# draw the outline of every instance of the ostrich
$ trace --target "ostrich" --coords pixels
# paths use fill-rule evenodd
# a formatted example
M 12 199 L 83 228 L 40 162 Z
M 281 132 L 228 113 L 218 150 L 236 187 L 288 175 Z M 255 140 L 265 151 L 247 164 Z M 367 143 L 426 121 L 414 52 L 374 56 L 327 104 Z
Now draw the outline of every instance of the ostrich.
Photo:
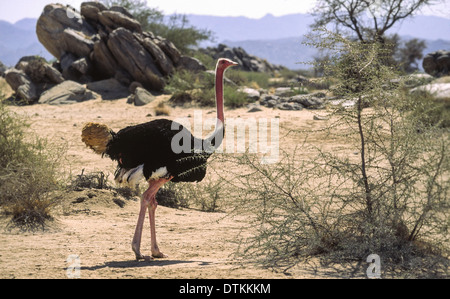
M 101 155 L 105 155 L 118 162 L 115 178 L 116 182 L 134 187 L 144 176 L 149 185 L 148 189 L 142 195 L 138 220 L 132 242 L 132 248 L 137 260 L 168 257 L 160 251 L 156 240 L 155 213 L 158 204 L 155 197 L 159 189 L 167 182 L 190 182 L 201 181 L 206 173 L 206 162 L 212 152 L 220 146 L 224 133 L 223 80 L 225 69 L 238 64 L 230 60 L 221 57 L 216 64 L 216 79 L 215 84 L 217 115 L 216 127 L 213 133 L 204 140 L 193 136 L 185 127 L 178 123 L 165 119 L 160 119 L 137 125 L 127 127 L 115 133 L 105 125 L 96 123 L 87 123 L 82 130 L 82 141 L 96 153 Z M 151 236 L 151 257 L 147 257 L 140 253 L 140 248 L 143 225 L 147 208 L 149 213 Z M 178 139 L 189 144 L 188 151 L 183 143 L 183 151 L 180 151 L 180 145 Z

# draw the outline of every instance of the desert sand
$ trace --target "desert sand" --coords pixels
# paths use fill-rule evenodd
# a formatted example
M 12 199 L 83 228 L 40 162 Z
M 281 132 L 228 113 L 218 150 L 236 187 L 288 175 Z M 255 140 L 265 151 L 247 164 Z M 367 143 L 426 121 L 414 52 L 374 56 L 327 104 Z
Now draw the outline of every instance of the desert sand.
M 8 219 L 4 215 L 0 220 L 0 278 L 67 278 L 74 261 L 79 265 L 79 277 L 84 278 L 299 278 L 318 278 L 329 277 L 330 273 L 319 267 L 312 271 L 311 265 L 299 265 L 288 270 L 284 274 L 281 270 L 266 269 L 235 257 L 237 235 L 251 233 L 245 230 L 247 218 L 225 212 L 208 213 L 193 209 L 176 209 L 159 206 L 156 212 L 157 234 L 160 250 L 169 257 L 147 261 L 136 261 L 131 250 L 131 243 L 139 209 L 139 200 L 128 200 L 122 208 L 113 202 L 114 192 L 107 190 L 66 191 L 61 196 L 61 203 L 54 212 L 55 219 L 47 230 L 31 233 L 5 229 Z M 162 95 L 149 105 L 137 107 L 126 103 L 126 99 L 111 101 L 95 100 L 62 106 L 39 105 L 11 107 L 13 111 L 25 117 L 30 125 L 29 131 L 67 148 L 64 158 L 65 172 L 74 176 L 84 171 L 103 171 L 112 175 L 115 168 L 113 161 L 95 154 L 81 142 L 80 133 L 84 124 L 91 121 L 105 123 L 114 130 L 155 119 L 154 107 L 161 101 L 167 101 L 169 96 Z M 289 134 L 289 128 L 319 129 L 327 125 L 327 120 L 313 120 L 314 115 L 324 111 L 283 111 L 262 107 L 263 111 L 250 113 L 245 108 L 226 110 L 226 118 L 257 118 L 280 119 L 280 146 L 284 150 L 290 150 L 303 140 L 296 134 Z M 174 107 L 166 118 L 173 119 L 201 113 L 204 118 L 214 117 L 215 108 Z M 143 233 L 142 252 L 147 255 L 150 251 L 150 232 L 147 218 Z M 334 140 L 324 139 L 319 132 L 308 140 L 327 146 L 341 146 Z M 225 167 L 217 164 L 208 167 Z

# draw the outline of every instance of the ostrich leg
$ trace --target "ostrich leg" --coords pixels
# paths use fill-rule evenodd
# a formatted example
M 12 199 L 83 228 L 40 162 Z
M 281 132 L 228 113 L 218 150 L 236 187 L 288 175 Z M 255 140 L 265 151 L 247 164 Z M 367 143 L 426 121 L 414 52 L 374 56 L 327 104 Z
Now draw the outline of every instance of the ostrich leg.
M 144 192 L 143 198 L 141 200 L 141 204 L 140 211 L 137 224 L 136 227 L 134 236 L 132 242 L 132 249 L 134 252 L 136 256 L 136 260 L 145 259 L 145 258 L 140 252 L 140 246 L 142 233 L 143 225 L 145 219 L 145 215 L 147 208 L 147 204 L 145 203 L 145 199 L 146 197 Z
M 140 248 L 141 240 L 144 221 L 147 208 L 149 209 L 149 213 L 151 230 L 152 255 L 156 257 L 164 257 L 164 255 L 159 251 L 156 240 L 155 217 L 155 212 L 157 205 L 156 198 L 156 194 L 161 187 L 167 182 L 173 178 L 168 179 L 164 179 L 153 180 L 149 181 L 149 188 L 144 192 L 142 197 L 141 202 L 140 210 L 135 232 L 132 242 L 132 250 L 134 251 L 137 260 L 144 259 L 150 259 L 150 257 L 146 257 L 140 253 Z
M 159 248 L 156 239 L 156 230 L 155 217 L 155 213 L 157 206 L 157 202 L 155 197 L 153 197 L 151 202 L 149 206 L 148 205 L 151 234 L 151 249 L 152 257 L 159 258 L 163 258 L 168 256 L 164 254 L 159 250 Z

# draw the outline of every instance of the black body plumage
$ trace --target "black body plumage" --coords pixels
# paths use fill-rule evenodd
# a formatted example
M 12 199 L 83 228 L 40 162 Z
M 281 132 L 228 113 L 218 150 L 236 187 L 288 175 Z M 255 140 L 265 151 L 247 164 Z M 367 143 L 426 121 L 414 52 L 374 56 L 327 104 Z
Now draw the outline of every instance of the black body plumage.
M 167 178 L 173 176 L 172 182 L 189 182 L 200 181 L 205 177 L 206 171 L 206 163 L 211 153 L 200 149 L 194 150 L 195 145 L 202 144 L 203 140 L 196 138 L 182 125 L 166 119 L 161 119 L 133 126 L 126 127 L 118 132 L 112 134 L 113 138 L 109 141 L 105 154 L 114 160 L 118 161 L 118 170 L 130 170 L 143 164 L 143 173 L 146 180 L 149 180 L 152 174 L 158 169 L 165 167 L 167 168 Z M 186 138 L 190 138 L 190 152 L 183 151 L 177 154 L 172 148 L 172 141 L 175 135 L 181 133 Z

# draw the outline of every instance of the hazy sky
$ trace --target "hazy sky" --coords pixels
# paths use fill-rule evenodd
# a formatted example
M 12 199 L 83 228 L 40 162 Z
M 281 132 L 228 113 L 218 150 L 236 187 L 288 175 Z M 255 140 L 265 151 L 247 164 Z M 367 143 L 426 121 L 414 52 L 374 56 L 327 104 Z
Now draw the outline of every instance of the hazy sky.
M 185 14 L 195 14 L 225 16 L 246 16 L 252 18 L 259 18 L 269 13 L 277 16 L 296 13 L 303 13 L 310 12 L 314 6 L 315 0 L 222 0 L 218 1 L 206 0 L 148 0 L 147 2 L 149 7 L 157 7 L 166 14 L 170 14 L 175 12 Z M 57 3 L 69 4 L 78 9 L 84 0 L 0 0 L 0 20 L 4 20 L 13 23 L 23 18 L 38 18 L 41 13 L 44 6 L 49 3 Z M 444 17 L 450 18 L 450 0 L 439 0 L 440 4 L 429 8 L 424 9 L 423 13 L 429 15 L 438 15 Z

